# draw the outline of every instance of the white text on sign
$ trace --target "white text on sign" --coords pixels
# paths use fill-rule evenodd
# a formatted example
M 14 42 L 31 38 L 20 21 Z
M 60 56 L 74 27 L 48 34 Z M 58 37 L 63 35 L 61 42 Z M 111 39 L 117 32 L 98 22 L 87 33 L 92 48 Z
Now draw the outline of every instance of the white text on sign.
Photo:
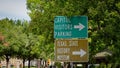
M 67 41 L 59 41 L 55 42 L 57 43 L 57 46 L 78 46 L 78 41 L 74 41 L 70 40 L 67 44 Z

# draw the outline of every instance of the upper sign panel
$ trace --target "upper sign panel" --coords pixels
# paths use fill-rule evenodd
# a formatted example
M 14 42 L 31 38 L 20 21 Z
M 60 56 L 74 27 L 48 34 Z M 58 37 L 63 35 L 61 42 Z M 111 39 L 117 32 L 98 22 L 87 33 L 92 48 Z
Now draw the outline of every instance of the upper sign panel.
M 88 17 L 86 16 L 74 16 L 70 17 L 62 16 L 56 16 L 54 20 L 54 38 L 87 38 L 88 36 Z

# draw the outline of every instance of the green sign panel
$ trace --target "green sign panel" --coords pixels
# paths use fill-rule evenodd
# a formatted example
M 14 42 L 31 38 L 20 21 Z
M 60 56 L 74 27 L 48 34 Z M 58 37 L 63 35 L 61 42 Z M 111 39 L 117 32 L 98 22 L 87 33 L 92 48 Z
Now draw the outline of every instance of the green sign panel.
M 56 16 L 54 20 L 54 38 L 87 38 L 88 36 L 88 17 L 86 16 L 74 16 L 70 17 L 62 16 Z

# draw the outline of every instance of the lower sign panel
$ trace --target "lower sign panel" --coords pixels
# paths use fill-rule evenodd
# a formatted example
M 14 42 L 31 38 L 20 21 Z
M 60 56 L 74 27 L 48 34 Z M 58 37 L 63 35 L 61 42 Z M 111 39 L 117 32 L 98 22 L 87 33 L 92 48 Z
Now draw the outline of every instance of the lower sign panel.
M 81 39 L 77 40 L 79 39 L 74 40 L 66 39 L 64 40 L 55 40 L 55 61 L 66 62 L 88 62 L 89 58 L 88 49 L 88 40 L 86 39 Z

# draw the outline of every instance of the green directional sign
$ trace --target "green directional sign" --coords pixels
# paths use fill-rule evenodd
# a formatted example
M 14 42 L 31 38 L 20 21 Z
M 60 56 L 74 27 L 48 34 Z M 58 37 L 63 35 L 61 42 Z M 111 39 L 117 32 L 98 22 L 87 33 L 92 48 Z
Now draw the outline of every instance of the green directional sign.
M 62 16 L 56 16 L 54 20 L 54 38 L 87 38 L 88 36 L 88 17 L 86 16 L 74 16 L 70 17 Z

